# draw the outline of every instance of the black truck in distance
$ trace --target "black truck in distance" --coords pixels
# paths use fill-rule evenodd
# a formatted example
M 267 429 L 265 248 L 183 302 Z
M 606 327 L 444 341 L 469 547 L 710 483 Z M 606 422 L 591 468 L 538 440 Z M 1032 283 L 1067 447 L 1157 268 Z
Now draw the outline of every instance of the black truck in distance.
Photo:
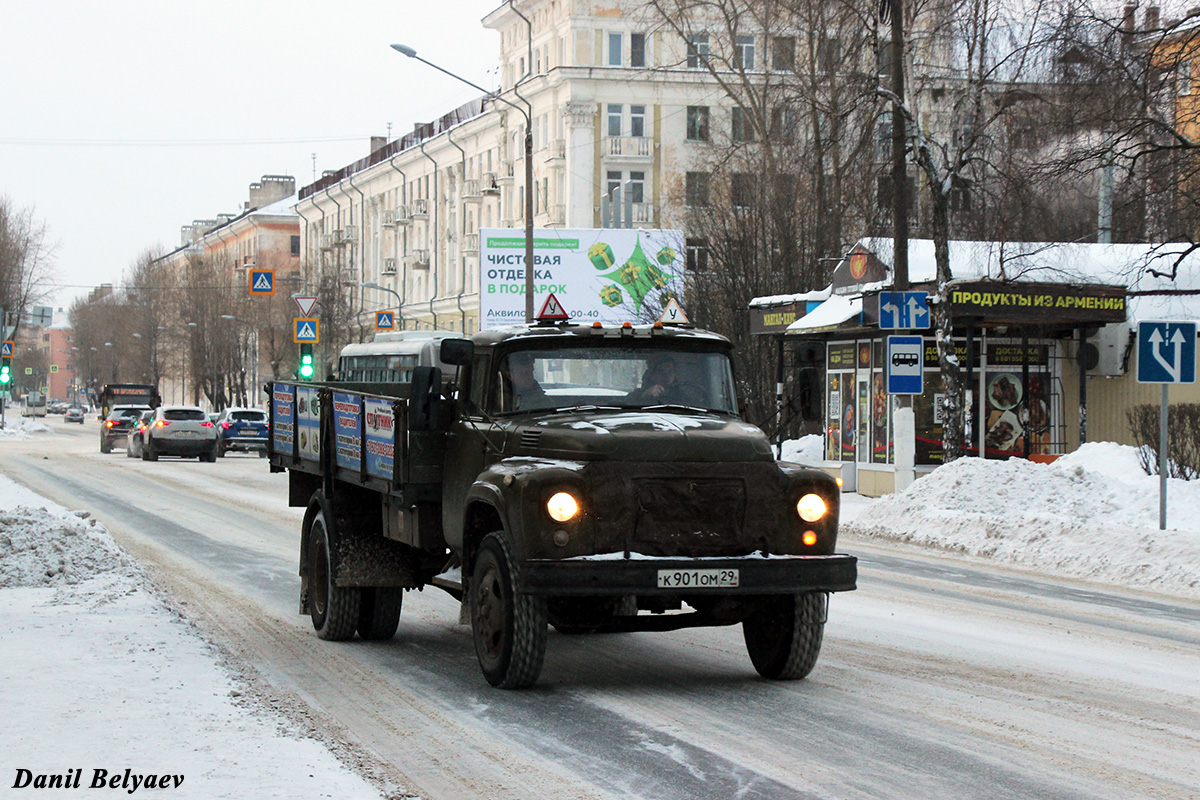
M 389 639 L 396 633 L 406 590 L 437 585 L 463 602 L 483 675 L 494 687 L 521 688 L 535 683 L 543 667 L 548 625 L 563 633 L 672 630 L 685 627 L 741 624 L 752 664 L 769 679 L 802 679 L 813 669 L 820 651 L 829 593 L 855 589 L 856 559 L 836 552 L 839 487 L 825 472 L 775 460 L 765 434 L 738 417 L 728 340 L 711 332 L 657 326 L 591 327 L 564 324 L 505 328 L 440 342 L 440 360 L 456 372 L 445 377 L 437 367 L 418 367 L 409 383 L 270 383 L 271 469 L 289 472 L 289 504 L 306 508 L 300 540 L 301 613 L 310 615 L 320 639 Z

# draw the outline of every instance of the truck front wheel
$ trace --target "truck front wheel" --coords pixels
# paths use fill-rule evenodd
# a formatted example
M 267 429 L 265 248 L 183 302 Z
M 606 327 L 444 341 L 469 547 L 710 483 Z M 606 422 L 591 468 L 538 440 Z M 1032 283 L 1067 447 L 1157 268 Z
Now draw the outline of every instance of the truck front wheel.
M 826 615 L 827 595 L 823 593 L 806 593 L 762 598 L 758 607 L 743 623 L 743 632 L 749 655 L 755 668 L 761 676 L 774 680 L 797 680 L 806 677 L 815 666 L 820 652 Z
M 309 533 L 309 548 L 308 577 L 309 593 L 308 602 L 311 619 L 320 639 L 342 641 L 352 638 L 358 626 L 361 604 L 361 589 L 357 587 L 337 587 L 334 582 L 330 538 L 324 511 L 320 511 L 313 517 Z
M 469 589 L 471 622 L 477 657 L 486 680 L 494 687 L 508 689 L 525 688 L 536 682 L 543 666 L 547 636 L 547 615 L 545 599 L 519 593 L 515 559 L 507 539 L 502 532 L 494 532 L 485 537 L 477 553 Z

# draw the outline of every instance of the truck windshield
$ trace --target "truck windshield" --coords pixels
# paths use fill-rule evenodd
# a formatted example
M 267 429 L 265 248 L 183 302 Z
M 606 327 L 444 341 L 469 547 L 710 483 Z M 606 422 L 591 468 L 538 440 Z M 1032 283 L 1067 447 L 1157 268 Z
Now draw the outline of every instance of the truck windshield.
M 493 377 L 490 405 L 495 414 L 593 405 L 626 408 L 642 408 L 656 406 L 681 406 L 731 414 L 737 413 L 730 361 L 724 352 L 701 352 L 670 348 L 580 347 L 541 351 L 519 351 L 500 357 Z

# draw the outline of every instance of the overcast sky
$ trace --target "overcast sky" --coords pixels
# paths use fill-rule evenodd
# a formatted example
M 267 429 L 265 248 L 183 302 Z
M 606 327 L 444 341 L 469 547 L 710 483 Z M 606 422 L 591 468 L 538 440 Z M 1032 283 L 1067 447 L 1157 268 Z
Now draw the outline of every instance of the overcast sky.
M 371 135 L 395 137 L 476 97 L 478 92 L 388 48 L 393 41 L 410 45 L 424 57 L 485 87 L 496 86 L 499 36 L 479 23 L 502 0 L 343 0 L 327 2 L 269 0 L 182 2 L 175 0 L 61 0 L 55 3 L 0 2 L 0 70 L 4 86 L 0 128 L 0 192 L 18 208 L 31 208 L 57 244 L 55 307 L 63 307 L 101 282 L 119 284 L 123 272 L 149 247 L 176 248 L 183 224 L 241 210 L 250 184 L 265 174 L 292 174 L 301 188 L 320 172 L 339 168 L 366 155 Z

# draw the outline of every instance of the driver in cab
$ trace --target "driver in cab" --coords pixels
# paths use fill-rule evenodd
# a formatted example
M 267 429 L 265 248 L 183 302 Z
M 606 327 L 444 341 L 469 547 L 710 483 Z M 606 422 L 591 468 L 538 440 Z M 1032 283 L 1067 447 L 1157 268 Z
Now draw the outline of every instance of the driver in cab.
M 546 393 L 537 380 L 534 373 L 533 355 L 529 353 L 515 353 L 510 355 L 501 363 L 498 389 L 500 397 L 497 406 L 501 411 L 513 411 L 544 407 L 546 403 Z
M 676 360 L 671 356 L 660 356 L 651 362 L 644 373 L 641 388 L 631 393 L 629 399 L 643 404 L 684 405 L 695 405 L 698 401 L 694 388 L 680 383 L 678 379 Z

